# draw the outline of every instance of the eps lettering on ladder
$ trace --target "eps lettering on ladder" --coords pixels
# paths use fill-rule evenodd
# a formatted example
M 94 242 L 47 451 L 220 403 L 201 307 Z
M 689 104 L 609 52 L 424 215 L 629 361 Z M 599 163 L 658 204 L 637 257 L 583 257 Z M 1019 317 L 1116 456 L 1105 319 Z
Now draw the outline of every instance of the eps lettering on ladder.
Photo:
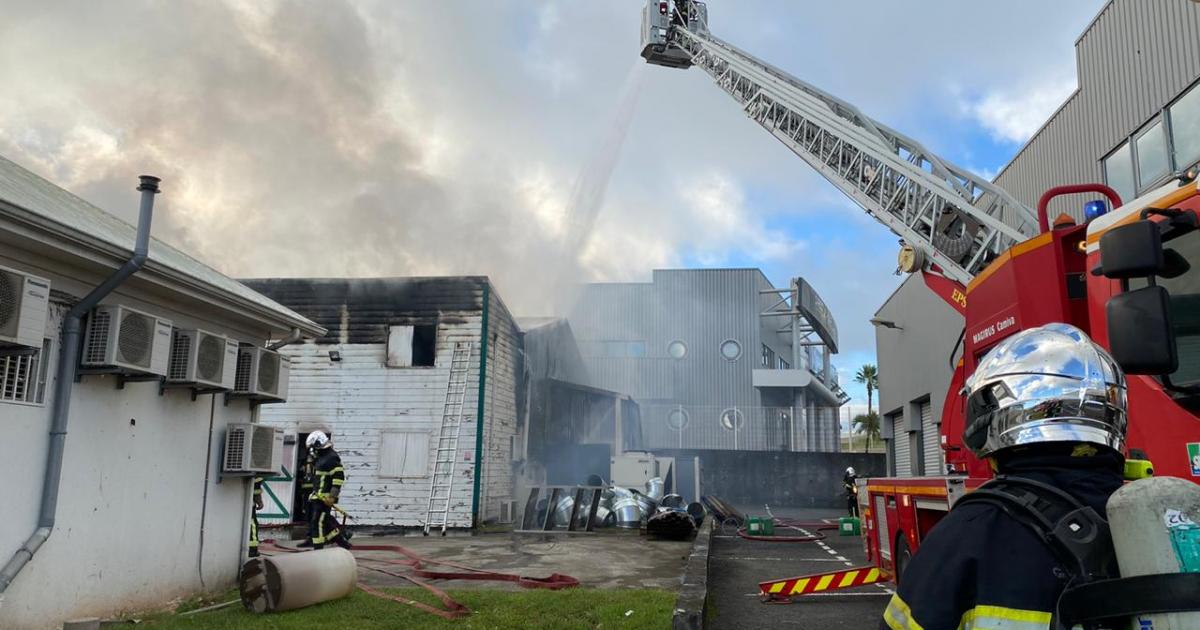
M 1138 621 L 1138 630 L 1153 630 L 1154 626 L 1153 621 L 1148 619 L 1144 619 L 1139 617 L 1137 621 Z

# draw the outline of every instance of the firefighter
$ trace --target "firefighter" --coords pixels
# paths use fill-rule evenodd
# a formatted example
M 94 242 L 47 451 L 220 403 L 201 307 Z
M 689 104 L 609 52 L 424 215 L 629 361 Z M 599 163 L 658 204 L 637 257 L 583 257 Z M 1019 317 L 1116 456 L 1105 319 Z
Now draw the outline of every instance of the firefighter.
M 325 544 L 333 543 L 348 549 L 350 545 L 332 512 L 332 508 L 337 504 L 345 478 L 344 471 L 339 455 L 333 448 L 328 436 L 323 431 L 315 431 L 307 437 L 306 446 L 316 452 L 313 480 L 314 484 L 313 491 L 309 498 L 309 534 L 313 549 L 322 549 Z
M 846 497 L 849 516 L 854 517 L 858 517 L 857 491 L 856 484 L 857 475 L 853 467 L 848 467 L 845 472 L 842 482 L 844 492 Z
M 258 549 L 259 545 L 257 512 L 263 509 L 264 505 L 263 500 L 263 477 L 254 477 L 253 482 L 253 505 L 252 516 L 250 524 L 250 537 L 248 545 L 249 549 L 248 555 L 252 558 L 260 556 Z
M 1065 588 L 1089 580 L 1115 576 L 1111 541 L 1104 526 L 1102 535 L 1085 538 L 1074 549 L 1060 543 L 1062 535 L 1046 536 L 1045 522 L 1062 524 L 1072 517 L 1087 531 L 1104 520 L 1107 498 L 1123 484 L 1123 450 L 1126 427 L 1126 387 L 1123 373 L 1110 356 L 1078 329 L 1065 324 L 1051 324 L 1016 333 L 988 352 L 968 381 L 964 443 L 993 466 L 997 478 L 962 498 L 921 544 L 918 552 L 907 560 L 907 543 L 901 537 L 893 550 L 900 582 L 883 616 L 880 629 L 997 628 L 1032 630 L 1061 628 L 1055 606 Z

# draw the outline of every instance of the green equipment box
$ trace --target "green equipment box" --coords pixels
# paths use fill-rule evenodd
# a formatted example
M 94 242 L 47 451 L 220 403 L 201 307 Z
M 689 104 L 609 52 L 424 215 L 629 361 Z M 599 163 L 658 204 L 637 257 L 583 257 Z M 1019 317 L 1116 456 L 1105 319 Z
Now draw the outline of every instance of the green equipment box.
M 839 536 L 857 536 L 861 534 L 861 524 L 860 519 L 853 517 L 841 517 L 839 520 Z
M 760 536 L 774 536 L 774 526 L 773 519 L 769 517 L 760 517 L 750 516 L 747 521 L 747 533 L 751 535 Z

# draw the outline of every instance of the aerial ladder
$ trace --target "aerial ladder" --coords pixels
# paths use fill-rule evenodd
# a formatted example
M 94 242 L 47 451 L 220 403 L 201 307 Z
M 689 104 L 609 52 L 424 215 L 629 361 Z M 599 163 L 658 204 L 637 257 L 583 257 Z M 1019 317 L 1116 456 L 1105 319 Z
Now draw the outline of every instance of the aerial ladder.
M 935 155 L 917 141 L 865 115 L 857 107 L 791 75 L 710 34 L 705 3 L 690 0 L 650 1 L 643 11 L 642 55 L 649 63 L 675 68 L 698 67 L 710 75 L 719 87 L 739 102 L 744 112 L 902 240 L 900 270 L 931 274 L 949 279 L 959 291 L 954 301 L 935 285 L 930 287 L 962 312 L 962 288 L 1001 253 L 1038 233 L 1038 222 L 1033 211 L 990 182 Z

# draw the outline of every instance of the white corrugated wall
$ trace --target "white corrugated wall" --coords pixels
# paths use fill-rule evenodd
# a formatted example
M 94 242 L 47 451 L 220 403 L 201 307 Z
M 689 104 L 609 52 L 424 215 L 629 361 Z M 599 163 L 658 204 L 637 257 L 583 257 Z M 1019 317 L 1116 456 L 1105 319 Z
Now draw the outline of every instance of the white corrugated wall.
M 449 522 L 451 527 L 470 527 L 474 484 L 476 408 L 478 394 L 481 312 L 445 313 L 438 327 L 435 367 L 387 368 L 385 344 L 293 345 L 282 350 L 292 359 L 289 401 L 285 404 L 262 406 L 261 422 L 301 433 L 320 426 L 332 430 L 334 444 L 343 460 L 347 478 L 341 505 L 363 525 L 421 526 L 427 515 L 430 477 L 384 478 L 379 476 L 381 432 L 388 431 L 429 432 L 429 468 L 435 459 L 436 433 L 439 429 L 455 341 L 470 341 L 476 344 L 468 373 L 464 414 L 465 421 L 460 434 Z M 340 351 L 341 361 L 330 361 L 329 350 Z

